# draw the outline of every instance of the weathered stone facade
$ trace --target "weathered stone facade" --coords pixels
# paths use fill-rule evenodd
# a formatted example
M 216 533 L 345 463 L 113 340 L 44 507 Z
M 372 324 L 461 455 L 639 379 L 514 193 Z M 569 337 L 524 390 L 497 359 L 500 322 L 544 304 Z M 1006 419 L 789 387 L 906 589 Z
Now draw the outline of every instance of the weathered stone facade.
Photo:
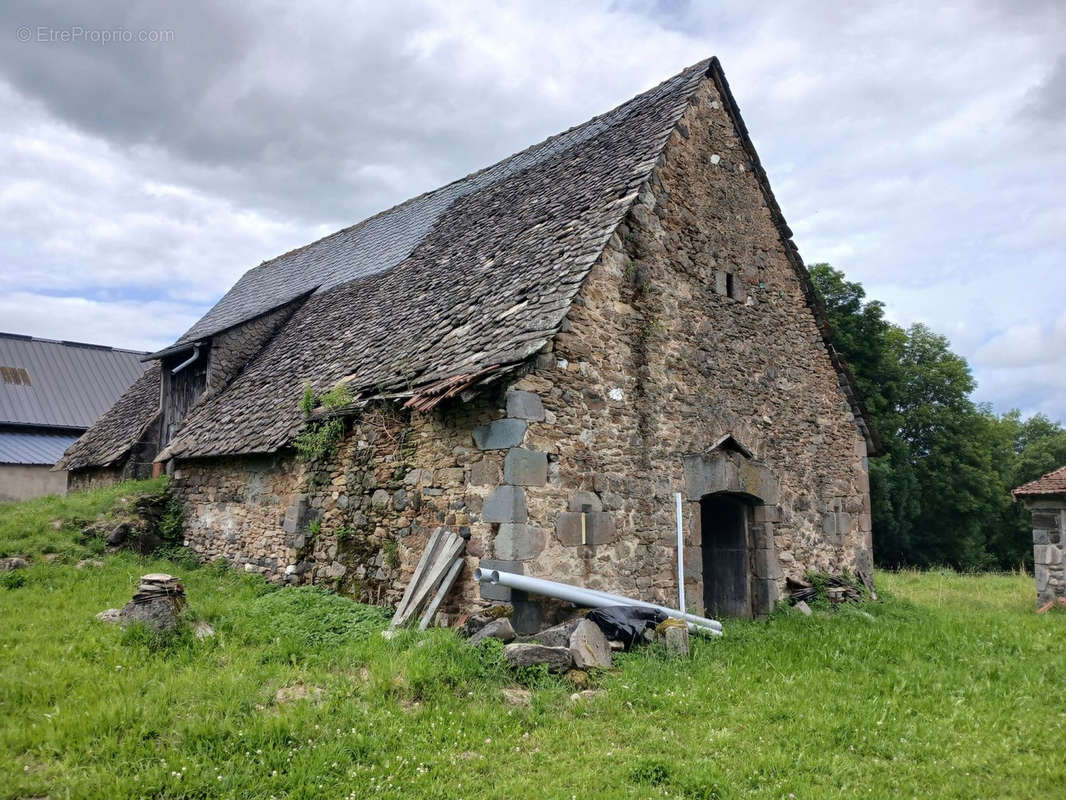
M 678 592 L 675 492 L 683 495 L 685 589 L 689 608 L 702 611 L 718 602 L 721 583 L 707 569 L 729 556 L 730 614 L 766 614 L 782 594 L 786 579 L 811 571 L 872 570 L 866 437 L 842 367 L 834 360 L 818 323 L 808 281 L 724 85 L 712 67 L 676 112 L 657 159 L 641 161 L 640 177 L 615 197 L 629 209 L 623 221 L 603 229 L 590 272 L 569 281 L 578 290 L 555 336 L 541 347 L 540 318 L 523 335 L 534 344 L 512 361 L 503 359 L 482 370 L 483 351 L 469 356 L 470 374 L 452 375 L 433 391 L 448 398 L 426 413 L 379 400 L 346 418 L 346 433 L 327 462 L 304 463 L 288 448 L 269 456 L 206 457 L 213 445 L 202 445 L 198 459 L 170 453 L 174 491 L 184 504 L 187 544 L 207 559 L 222 558 L 276 580 L 327 584 L 368 602 L 396 602 L 434 529 L 445 526 L 467 539 L 465 567 L 444 610 L 448 614 L 494 600 L 512 600 L 520 633 L 541 622 L 541 604 L 497 586 L 475 585 L 471 573 L 481 559 L 498 568 L 675 605 Z M 283 323 L 284 309 L 216 337 L 207 369 L 207 392 L 248 376 L 237 368 Z M 542 296 L 562 290 L 531 284 L 520 301 L 497 314 L 508 321 Z M 278 346 L 293 391 L 307 376 L 290 371 L 317 367 Z M 249 422 L 226 410 L 214 423 L 236 442 Z M 430 408 L 439 396 L 427 390 L 409 395 L 417 408 Z M 488 249 L 464 256 L 484 270 L 495 263 Z M 441 337 L 450 341 L 471 332 L 459 320 Z M 347 324 L 343 303 L 322 324 Z M 288 419 L 297 409 L 293 407 L 270 406 L 270 413 Z
M 1012 492 L 1015 499 L 1023 502 L 1032 515 L 1034 558 L 1034 572 L 1036 583 L 1038 609 L 1046 610 L 1049 605 L 1056 602 L 1066 607 L 1066 516 L 1066 465 L 1017 488 Z
M 1032 512 L 1034 553 L 1034 571 L 1036 583 L 1038 607 L 1066 597 L 1066 568 L 1064 564 L 1066 553 L 1066 496 L 1051 497 L 1026 499 L 1026 507 Z
M 395 602 L 431 531 L 442 524 L 469 538 L 467 566 L 452 600 L 468 607 L 481 597 L 469 574 L 481 556 L 529 574 L 673 604 L 677 593 L 674 491 L 684 495 L 688 605 L 702 610 L 700 499 L 718 492 L 745 498 L 753 612 L 769 611 L 790 576 L 801 577 L 806 570 L 871 570 L 871 540 L 865 445 L 759 186 L 712 84 L 707 83 L 666 149 L 665 159 L 587 279 L 561 333 L 524 373 L 502 388 L 423 414 L 373 410 L 355 422 L 332 464 L 303 466 L 292 457 L 180 463 L 174 483 L 186 502 L 189 544 L 208 558 L 225 557 L 275 578 L 332 583 L 368 601 Z

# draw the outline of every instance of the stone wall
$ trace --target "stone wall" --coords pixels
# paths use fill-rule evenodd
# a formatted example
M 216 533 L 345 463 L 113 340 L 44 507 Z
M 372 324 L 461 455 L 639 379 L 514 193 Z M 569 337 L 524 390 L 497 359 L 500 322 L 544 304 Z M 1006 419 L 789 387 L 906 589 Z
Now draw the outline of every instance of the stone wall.
M 1037 499 L 1025 499 L 1025 506 L 1033 513 L 1034 571 L 1036 582 L 1038 607 L 1066 596 L 1066 567 L 1064 563 L 1066 552 L 1066 497 L 1049 497 Z
M 247 572 L 259 572 L 274 578 L 282 578 L 288 565 L 295 562 L 297 553 L 292 536 L 285 529 L 285 518 L 303 477 L 300 467 L 291 457 L 250 456 L 237 458 L 206 459 L 176 463 L 171 479 L 171 492 L 184 504 L 185 544 L 206 561 L 225 559 Z
M 212 338 L 207 369 L 204 397 L 211 397 L 227 385 L 293 314 L 300 302 L 292 302 L 266 314 L 254 318 L 218 334 Z
M 67 492 L 73 492 L 86 491 L 91 489 L 100 488 L 112 485 L 123 480 L 121 467 L 117 468 L 95 468 L 67 471 Z
M 522 625 L 536 626 L 539 607 L 494 587 L 476 587 L 470 575 L 479 558 L 532 575 L 674 604 L 677 590 L 673 492 L 684 493 L 688 605 L 702 609 L 700 498 L 722 491 L 747 498 L 753 611 L 766 612 L 780 595 L 786 575 L 871 568 L 870 514 L 865 445 L 756 178 L 711 81 L 696 96 L 630 214 L 592 270 L 556 339 L 524 369 L 465 403 L 455 400 L 426 414 L 376 407 L 353 420 L 331 463 L 301 465 L 294 457 L 181 462 L 173 483 L 185 502 L 189 544 L 207 557 L 223 556 L 272 578 L 329 584 L 363 600 L 388 603 L 397 601 L 431 533 L 443 525 L 468 538 L 467 561 L 447 612 L 506 597 L 518 601 Z

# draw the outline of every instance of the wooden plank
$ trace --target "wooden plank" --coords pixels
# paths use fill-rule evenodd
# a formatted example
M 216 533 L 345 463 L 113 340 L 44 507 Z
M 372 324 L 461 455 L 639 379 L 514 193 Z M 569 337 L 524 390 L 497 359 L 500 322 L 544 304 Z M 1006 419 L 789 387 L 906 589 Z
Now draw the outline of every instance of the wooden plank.
M 463 566 L 463 559 L 460 557 L 455 559 L 452 566 L 437 591 L 433 599 L 419 623 L 419 630 L 426 630 L 433 618 L 442 602 L 449 592 Z
M 399 617 L 397 625 L 405 624 L 416 615 L 427 598 L 436 588 L 451 567 L 453 561 L 459 554 L 465 546 L 465 541 L 454 534 L 449 534 L 432 566 L 427 570 L 423 579 L 412 595 L 410 602 Z
M 445 529 L 439 526 L 430 536 L 427 542 L 419 561 L 406 588 L 400 602 L 397 604 L 396 611 L 389 626 L 394 627 L 398 624 L 398 620 L 406 609 L 428 565 L 435 555 Z

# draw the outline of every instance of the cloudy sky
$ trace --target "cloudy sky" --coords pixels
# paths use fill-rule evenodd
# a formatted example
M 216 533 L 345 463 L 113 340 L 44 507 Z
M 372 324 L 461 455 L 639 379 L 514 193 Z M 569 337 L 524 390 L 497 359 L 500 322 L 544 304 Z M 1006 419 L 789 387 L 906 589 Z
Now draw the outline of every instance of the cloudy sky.
M 1058 0 L 993 0 L 945 3 L 751 2 L 485 2 L 288 4 L 96 3 L 6 2 L 0 10 L 0 151 L 0 330 L 148 349 L 163 347 L 183 332 L 250 266 L 495 161 L 618 104 L 709 55 L 719 55 L 805 260 L 830 262 L 867 287 L 901 325 L 921 321 L 947 336 L 975 369 L 978 400 L 1066 420 L 1066 4 Z

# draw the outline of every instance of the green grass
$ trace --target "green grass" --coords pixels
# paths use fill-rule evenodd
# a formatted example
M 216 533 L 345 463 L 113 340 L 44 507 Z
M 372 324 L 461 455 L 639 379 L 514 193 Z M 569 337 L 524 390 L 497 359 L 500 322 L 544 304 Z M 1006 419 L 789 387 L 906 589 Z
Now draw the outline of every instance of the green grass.
M 884 602 L 806 617 L 781 613 L 764 622 L 727 623 L 725 639 L 695 642 L 692 658 L 676 662 L 653 647 L 618 659 L 619 669 L 594 678 L 603 695 L 574 703 L 564 682 L 532 676 L 532 704 L 521 708 L 502 703 L 500 690 L 516 682 L 499 663 L 499 648 L 470 649 L 445 630 L 381 639 L 387 613 L 312 590 L 275 589 L 258 578 L 211 566 L 196 569 L 124 554 L 107 557 L 103 568 L 80 569 L 65 563 L 39 563 L 26 570 L 23 586 L 0 589 L 0 798 L 283 798 L 542 798 L 737 798 L 1058 797 L 1066 786 L 1064 677 L 1066 670 L 1066 614 L 1034 615 L 1032 579 L 1025 576 L 962 576 L 947 572 L 878 574 Z M 127 601 L 141 573 L 168 570 L 183 579 L 193 614 L 218 630 L 211 639 L 153 637 L 96 622 L 95 612 Z M 300 699 L 277 700 L 279 688 Z
M 39 559 L 45 555 L 64 563 L 96 555 L 104 551 L 104 541 L 98 538 L 84 541 L 79 536 L 82 524 L 95 521 L 131 499 L 140 495 L 158 492 L 166 487 L 167 479 L 162 477 L 154 480 L 128 482 L 90 492 L 77 492 L 64 496 L 51 495 L 19 503 L 8 502 L 0 503 L 0 557 L 21 555 Z

